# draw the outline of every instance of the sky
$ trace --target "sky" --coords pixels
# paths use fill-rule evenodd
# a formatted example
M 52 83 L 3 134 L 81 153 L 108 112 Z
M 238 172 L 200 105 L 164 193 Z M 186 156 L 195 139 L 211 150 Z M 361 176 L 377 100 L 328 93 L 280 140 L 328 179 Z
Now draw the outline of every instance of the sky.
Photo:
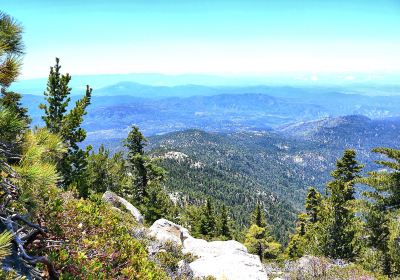
M 400 71 L 400 0 L 304 1 L 297 0 L 261 1 L 217 1 L 161 0 L 144 1 L 115 0 L 111 1 L 91 0 L 82 1 L 72 0 L 0 0 L 0 10 L 11 15 L 21 23 L 24 28 L 25 52 L 21 79 L 46 77 L 55 57 L 60 57 L 63 69 L 73 75 L 145 73 L 182 74 L 193 73 L 228 75 L 262 75 L 282 73 L 311 73 L 311 78 L 316 78 L 317 73 L 328 72 L 346 73 L 361 72 L 367 73 Z

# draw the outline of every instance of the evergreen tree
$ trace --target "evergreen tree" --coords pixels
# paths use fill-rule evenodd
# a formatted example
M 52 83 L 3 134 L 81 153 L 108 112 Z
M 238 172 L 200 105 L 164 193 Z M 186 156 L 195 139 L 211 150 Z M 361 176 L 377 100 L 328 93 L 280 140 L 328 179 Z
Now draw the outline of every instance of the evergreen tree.
M 1 130 L 1 134 L 7 138 L 7 144 L 2 144 L 7 146 L 0 147 L 4 150 L 8 150 L 7 163 L 15 163 L 19 160 L 16 155 L 20 153 L 20 138 L 26 129 L 30 121 L 27 115 L 27 110 L 21 106 L 20 101 L 21 95 L 7 91 L 7 87 L 11 85 L 11 83 L 15 81 L 20 71 L 21 65 L 20 58 L 23 54 L 24 45 L 23 47 L 22 36 L 23 30 L 20 24 L 12 17 L 0 11 L 0 90 L 1 94 L 0 103 L 0 109 L 3 116 L 3 120 L 8 119 L 20 120 L 24 125 L 18 127 L 18 129 L 6 131 Z
M 204 206 L 203 205 L 202 213 L 200 219 L 200 233 L 205 236 L 212 237 L 215 235 L 215 229 L 216 223 L 215 218 L 214 207 L 210 199 L 208 197 L 207 199 Z
M 315 188 L 311 187 L 308 191 L 306 198 L 305 207 L 311 223 L 316 223 L 318 220 L 319 213 L 321 205 L 322 200 L 322 196 L 321 195 Z
M 12 106 L 8 106 L 8 104 L 4 104 L 2 99 L 0 99 L 0 122 L 4 123 L 0 125 L 8 128 L 1 130 L 0 142 L 0 147 L 3 151 L 7 151 L 7 162 L 10 164 L 16 164 L 20 159 L 22 139 L 23 135 L 28 127 L 27 119 L 22 117 L 16 112 Z M 18 125 L 14 126 L 12 125 L 18 123 Z
M 18 93 L 10 91 L 7 91 L 3 88 L 1 91 L 0 105 L 1 105 L 11 111 L 18 115 L 21 118 L 28 124 L 32 121 L 28 115 L 28 110 L 22 106 L 21 101 L 22 96 Z
M 227 239 L 231 239 L 232 237 L 231 230 L 229 225 L 228 212 L 225 205 L 223 204 L 222 206 L 220 218 L 220 236 L 221 236 Z
M 93 152 L 89 155 L 87 159 L 86 180 L 90 190 L 96 193 L 103 193 L 108 190 L 110 190 L 110 185 L 112 184 L 112 180 L 110 172 L 111 170 L 109 155 L 109 150 L 105 149 L 104 145 L 101 145 L 98 150 L 97 154 Z
M 128 150 L 128 162 L 134 176 L 133 189 L 133 194 L 136 198 L 139 203 L 143 203 L 145 199 L 148 195 L 147 188 L 150 181 L 157 183 L 164 181 L 166 174 L 165 170 L 156 164 L 150 159 L 144 155 L 144 148 L 147 144 L 147 140 L 140 131 L 138 127 L 133 126 L 131 131 L 130 131 L 126 140 L 125 141 L 125 146 Z
M 144 213 L 147 222 L 152 223 L 157 220 L 161 218 L 173 218 L 169 216 L 172 214 L 173 206 L 171 201 L 168 195 L 160 185 L 156 183 L 150 183 L 148 187 L 148 197 L 146 201 L 146 207 Z
M 146 165 L 149 160 L 144 155 L 144 148 L 147 142 L 147 140 L 140 131 L 138 127 L 133 126 L 131 131 L 130 131 L 126 140 L 125 141 L 125 146 L 128 150 L 128 161 L 133 172 L 134 176 L 134 180 L 133 193 L 135 200 L 139 203 L 144 203 L 147 196 L 147 187 L 149 179 L 148 176 L 148 170 L 146 167 Z
M 363 193 L 368 198 L 364 202 L 365 206 L 364 208 L 365 226 L 368 245 L 381 253 L 379 268 L 383 273 L 390 276 L 396 275 L 400 275 L 400 261 L 396 254 L 399 252 L 399 235 L 395 236 L 399 231 L 396 227 L 390 226 L 396 224 L 396 214 L 400 207 L 400 150 L 385 148 L 376 148 L 373 151 L 389 158 L 390 161 L 380 160 L 376 162 L 385 168 L 380 171 L 369 172 L 368 177 L 360 179 L 357 181 L 367 185 L 373 189 Z
M 128 151 L 128 158 L 130 159 L 134 157 L 138 154 L 143 156 L 144 154 L 144 149 L 148 141 L 140 131 L 138 127 L 136 126 L 132 126 L 132 128 L 128 135 L 128 136 L 125 142 L 125 146 L 127 147 Z
M 334 180 L 327 184 L 327 188 L 329 196 L 327 200 L 324 216 L 324 221 L 322 221 L 322 233 L 326 234 L 322 248 L 325 255 L 329 257 L 343 259 L 353 259 L 356 253 L 356 248 L 354 247 L 356 230 L 355 227 L 356 222 L 353 208 L 351 206 L 350 201 L 354 200 L 354 179 L 359 178 L 362 167 L 355 159 L 356 154 L 354 150 L 346 150 L 342 158 L 337 161 L 336 168 L 331 174 Z
M 265 228 L 257 226 L 256 224 L 252 224 L 248 230 L 246 234 L 245 242 L 244 244 L 248 250 L 249 253 L 256 254 L 260 257 L 262 261 L 264 257 L 264 252 L 267 247 L 268 247 L 267 232 Z
M 267 223 L 266 224 L 265 212 L 261 204 L 261 203 L 258 202 L 251 216 L 251 224 L 254 224 L 261 228 L 265 228 Z
M 21 145 L 23 133 L 26 127 L 26 123 L 17 115 L 4 107 L 0 106 L 0 163 L 0 168 L 3 166 L 8 166 L 9 163 L 20 159 L 19 154 L 15 154 L 16 147 Z M 7 174 L 7 172 L 1 169 L 0 170 Z M 2 172 L 0 172 L 0 180 L 2 175 Z
M 265 216 L 265 212 L 263 208 L 261 203 L 257 202 L 256 206 L 251 216 L 251 225 L 246 234 L 245 245 L 248 249 L 250 253 L 254 253 L 258 255 L 262 261 L 264 258 L 271 259 L 276 258 L 280 251 L 281 245 L 274 240 L 269 231 Z
M 303 213 L 302 213 L 298 215 L 295 234 L 291 235 L 289 243 L 286 249 L 286 253 L 289 258 L 291 259 L 295 259 L 300 258 L 304 254 L 306 242 L 307 239 L 306 234 L 309 228 L 309 223 L 312 223 L 310 218 L 309 218 L 307 214 Z
M 297 259 L 303 256 L 304 254 L 305 241 L 306 239 L 299 234 L 297 233 L 295 234 L 293 234 L 290 238 L 289 244 L 287 246 L 285 251 L 289 259 Z
M 275 242 L 273 238 L 271 237 L 269 232 L 267 228 L 263 228 L 256 225 L 257 224 L 252 224 L 246 233 L 245 242 L 244 244 L 250 253 L 257 254 L 261 260 L 266 259 L 272 259 L 276 258 L 279 254 L 281 249 L 281 245 L 279 243 Z
M 20 24 L 14 19 L 10 16 L 0 11 L 0 86 L 2 90 L 8 87 L 11 83 L 15 81 L 20 71 L 21 65 L 20 58 L 23 53 L 23 48 L 22 36 L 23 30 Z
M 353 150 L 345 150 L 343 157 L 337 161 L 335 170 L 330 174 L 335 180 L 328 184 L 328 188 L 331 192 L 331 196 L 338 195 L 338 199 L 341 199 L 345 201 L 354 200 L 354 179 L 359 178 L 363 166 L 359 164 L 356 160 L 356 152 Z M 339 188 L 337 191 L 333 190 L 335 186 Z
M 47 104 L 40 104 L 40 108 L 44 110 L 45 115 L 42 117 L 49 131 L 60 135 L 64 143 L 68 148 L 68 152 L 58 163 L 58 169 L 63 178 L 63 186 L 66 187 L 73 184 L 81 188 L 81 195 L 87 192 L 83 186 L 84 182 L 83 174 L 87 164 L 86 159 L 88 152 L 79 148 L 78 143 L 82 142 L 86 137 L 86 132 L 81 126 L 83 121 L 83 117 L 86 113 L 86 109 L 90 102 L 92 89 L 87 85 L 85 96 L 76 102 L 75 106 L 68 112 L 66 111 L 70 101 L 71 88 L 68 85 L 71 79 L 69 74 L 62 75 L 60 72 L 61 67 L 57 57 L 55 66 L 50 68 L 50 72 L 47 85 L 47 89 L 45 93 Z

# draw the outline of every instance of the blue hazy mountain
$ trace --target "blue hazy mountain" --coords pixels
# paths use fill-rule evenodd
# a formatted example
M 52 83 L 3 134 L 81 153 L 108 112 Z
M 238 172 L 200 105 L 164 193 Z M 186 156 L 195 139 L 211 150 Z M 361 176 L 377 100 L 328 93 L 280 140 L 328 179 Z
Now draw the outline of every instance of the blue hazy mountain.
M 124 94 L 137 96 L 142 90 L 154 92 L 150 89 L 144 89 L 145 85 L 152 87 L 161 87 L 157 89 L 172 94 L 164 97 L 176 96 L 176 92 L 182 92 L 185 88 L 189 90 L 177 96 L 187 96 L 202 94 L 208 95 L 216 90 L 220 93 L 232 93 L 232 91 L 238 90 L 242 93 L 247 86 L 254 90 L 257 86 L 280 87 L 288 86 L 297 87 L 310 87 L 314 90 L 318 88 L 333 87 L 342 91 L 372 95 L 394 95 L 399 94 L 400 80 L 400 73 L 323 73 L 319 74 L 311 73 L 294 73 L 267 74 L 255 76 L 237 75 L 219 75 L 193 74 L 169 75 L 148 73 L 136 74 L 80 75 L 73 75 L 70 84 L 72 88 L 72 93 L 78 95 L 83 93 L 88 83 L 99 94 L 114 95 L 118 95 L 117 92 L 123 90 L 117 88 L 120 86 L 124 87 Z M 38 79 L 20 80 L 12 85 L 11 89 L 25 94 L 42 95 L 46 86 L 47 78 Z M 178 87 L 171 90 L 162 87 Z M 156 93 L 155 96 L 160 96 L 160 93 Z M 199 86 L 189 86 L 191 85 L 201 85 Z
M 332 117 L 351 115 L 362 115 L 372 119 L 380 119 L 400 116 L 400 95 L 394 95 L 387 96 L 356 94 L 351 89 L 345 88 L 324 87 L 254 86 L 238 87 L 228 86 L 220 87 L 192 85 L 178 86 L 151 86 L 128 82 L 123 82 L 94 91 L 92 101 L 83 125 L 88 132 L 88 139 L 95 139 L 99 137 L 103 139 L 112 139 L 125 137 L 128 127 L 134 124 L 139 125 L 147 136 L 189 129 L 201 129 L 206 131 L 223 132 L 248 131 L 264 131 L 300 122 L 307 122 Z M 42 96 L 24 94 L 23 101 L 33 119 L 33 125 L 40 124 L 42 113 L 38 106 L 43 100 Z M 72 103 L 78 99 L 80 95 L 72 95 Z M 391 87 L 393 92 L 396 87 Z

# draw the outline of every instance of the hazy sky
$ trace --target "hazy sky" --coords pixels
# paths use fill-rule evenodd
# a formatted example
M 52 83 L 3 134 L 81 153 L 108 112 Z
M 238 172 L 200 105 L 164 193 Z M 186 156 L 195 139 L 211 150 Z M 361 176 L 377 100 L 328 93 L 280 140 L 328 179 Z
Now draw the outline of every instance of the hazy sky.
M 303 1 L 298 0 L 290 1 L 279 0 L 273 1 L 223 1 L 155 0 L 131 1 L 115 0 L 111 1 L 41 0 L 0 0 L 0 9 L 16 18 L 25 28 L 24 37 L 26 48 L 22 78 L 45 77 L 56 56 L 60 57 L 64 69 L 73 74 L 85 74 L 147 72 L 172 74 L 187 73 L 232 74 L 259 74 L 283 72 L 309 72 L 400 71 L 400 0 L 331 1 L 327 0 Z

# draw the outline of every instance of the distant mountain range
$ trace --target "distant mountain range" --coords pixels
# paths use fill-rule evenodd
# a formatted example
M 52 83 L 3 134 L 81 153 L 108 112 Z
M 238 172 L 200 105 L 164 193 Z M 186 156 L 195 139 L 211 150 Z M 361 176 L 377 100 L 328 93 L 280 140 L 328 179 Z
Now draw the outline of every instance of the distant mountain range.
M 105 139 L 124 138 L 130 125 L 134 124 L 139 125 L 147 136 L 189 129 L 199 129 L 216 132 L 255 131 L 266 131 L 299 122 L 304 122 L 331 117 L 356 114 L 366 116 L 373 119 L 380 119 L 400 116 L 400 96 L 369 96 L 358 94 L 348 94 L 334 89 L 322 88 L 268 87 L 264 86 L 244 87 L 222 87 L 218 88 L 202 86 L 155 87 L 129 83 L 121 83 L 95 91 L 83 125 L 89 131 L 89 140 L 100 138 Z M 33 118 L 33 124 L 40 124 L 42 112 L 38 108 L 38 104 L 43 100 L 41 96 L 29 95 L 24 95 L 23 104 L 28 107 Z M 144 98 L 138 96 L 151 96 L 154 98 Z M 73 96 L 72 101 L 76 100 L 79 96 Z M 106 95 L 111 92 L 115 95 Z
M 202 92 L 192 87 L 204 87 L 205 92 L 209 92 L 207 88 L 214 88 L 221 93 L 231 93 L 231 90 L 235 88 L 257 87 L 261 85 L 261 87 L 282 87 L 286 86 L 308 88 L 314 90 L 317 88 L 333 88 L 356 93 L 371 95 L 394 95 L 399 94 L 400 80 L 400 73 L 391 73 L 387 72 L 375 73 L 293 73 L 284 73 L 257 75 L 238 75 L 240 74 L 222 75 L 192 74 L 169 75 L 153 73 L 86 75 L 72 75 L 70 86 L 74 95 L 82 94 L 88 83 L 95 91 L 110 95 L 119 95 L 115 92 L 109 90 L 126 90 L 125 94 L 138 96 L 142 87 L 158 87 L 162 92 L 167 87 L 177 87 L 176 91 L 185 90 L 182 96 L 192 96 Z M 42 95 L 46 86 L 47 78 L 40 78 L 36 79 L 21 80 L 13 84 L 11 89 L 25 94 Z M 160 96 L 160 92 L 155 92 L 155 96 L 139 96 L 152 98 Z M 146 93 L 154 93 L 154 91 L 143 90 Z M 175 90 L 172 90 L 173 96 L 177 96 Z M 171 92 L 167 89 L 163 93 Z M 163 97 L 171 97 L 170 96 L 163 95 Z M 225 92 L 220 92 L 220 88 Z M 190 90 L 188 92 L 185 87 Z M 193 92 L 189 92 L 192 88 Z

